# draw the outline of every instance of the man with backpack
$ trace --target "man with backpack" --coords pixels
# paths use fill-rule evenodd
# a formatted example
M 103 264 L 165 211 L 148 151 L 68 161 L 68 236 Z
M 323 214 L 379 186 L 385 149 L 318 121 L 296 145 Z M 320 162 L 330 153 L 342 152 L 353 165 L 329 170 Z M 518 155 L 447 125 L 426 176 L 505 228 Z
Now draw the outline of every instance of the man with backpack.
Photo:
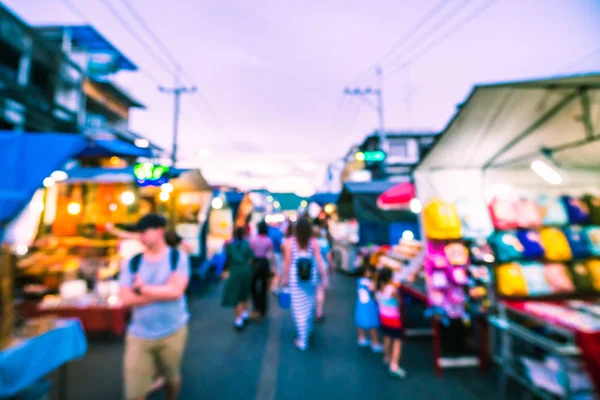
M 121 299 L 125 305 L 132 307 L 132 318 L 127 332 L 124 361 L 125 397 L 130 400 L 145 399 L 151 388 L 156 371 L 160 372 L 166 381 L 167 399 L 174 400 L 178 398 L 181 382 L 181 362 L 187 338 L 187 325 L 189 318 L 185 296 L 190 274 L 188 257 L 175 248 L 169 247 L 165 240 L 166 219 L 158 214 L 148 214 L 140 219 L 136 227 L 140 240 L 145 247 L 145 251 L 123 262 L 119 275 Z

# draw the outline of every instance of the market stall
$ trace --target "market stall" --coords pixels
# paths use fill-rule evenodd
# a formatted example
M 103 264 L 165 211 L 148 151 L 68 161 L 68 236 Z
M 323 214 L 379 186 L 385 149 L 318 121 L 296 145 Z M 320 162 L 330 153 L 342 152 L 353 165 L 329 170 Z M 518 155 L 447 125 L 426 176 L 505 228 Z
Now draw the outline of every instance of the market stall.
M 59 385 L 59 398 L 67 399 L 65 367 L 69 361 L 83 357 L 86 351 L 87 343 L 80 325 L 77 321 L 61 320 L 54 318 L 26 321 L 19 329 L 15 329 L 14 277 L 17 269 L 13 253 L 16 249 L 11 237 L 5 234 L 42 184 L 43 180 L 62 165 L 66 160 L 79 153 L 86 147 L 86 140 L 79 135 L 4 132 L 0 134 L 0 166 L 6 174 L 0 184 L 0 266 L 0 397 L 4 398 L 13 396 L 29 389 L 33 390 L 32 385 L 39 384 L 43 386 L 43 381 L 53 370 L 62 369 Z M 42 388 L 42 395 L 48 391 Z M 53 152 L 47 151 L 52 147 Z
M 493 326 L 492 355 L 500 365 L 503 379 L 512 378 L 542 398 L 593 398 L 600 387 L 600 361 L 599 352 L 600 320 L 596 305 L 600 294 L 597 244 L 600 173 L 600 75 L 577 76 L 480 86 L 476 86 L 443 133 L 439 141 L 415 172 L 418 198 L 424 203 L 423 228 L 429 239 L 429 254 L 437 254 L 440 265 L 448 262 L 447 246 L 452 245 L 454 257 L 469 257 L 464 261 L 450 262 L 452 271 L 465 265 L 491 264 L 496 302 L 488 318 Z M 431 281 L 440 270 L 431 256 Z M 429 301 L 435 301 L 432 294 L 440 291 L 430 290 Z M 470 248 L 464 254 L 460 244 Z
M 357 247 L 372 244 L 381 245 L 399 242 L 405 230 L 412 230 L 418 239 L 419 232 L 417 228 L 417 216 L 409 210 L 383 210 L 377 206 L 377 198 L 385 191 L 398 183 L 385 181 L 373 181 L 371 182 L 347 182 L 337 201 L 337 215 L 342 224 L 347 224 L 348 228 L 344 230 L 341 226 L 331 230 L 334 237 L 334 255 L 343 261 L 340 266 L 344 271 L 353 272 L 355 268 L 354 261 Z M 347 237 L 335 235 L 337 231 L 349 233 Z

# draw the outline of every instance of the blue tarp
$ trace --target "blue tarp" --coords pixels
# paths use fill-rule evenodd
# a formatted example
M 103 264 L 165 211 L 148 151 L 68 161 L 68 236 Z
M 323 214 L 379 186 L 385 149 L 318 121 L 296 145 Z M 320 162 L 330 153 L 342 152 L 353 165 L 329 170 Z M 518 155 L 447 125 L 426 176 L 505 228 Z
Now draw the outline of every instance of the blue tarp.
M 152 150 L 149 148 L 141 148 L 129 143 L 118 139 L 106 140 L 94 139 L 80 154 L 81 157 L 103 157 L 114 156 L 137 157 L 152 157 Z
M 0 352 L 0 398 L 12 397 L 36 382 L 69 361 L 83 357 L 87 350 L 87 341 L 79 320 L 61 320 L 58 327 L 43 334 L 23 341 Z
M 69 183 L 90 182 L 99 183 L 126 183 L 131 182 L 135 179 L 134 174 L 134 166 L 129 166 L 131 167 L 119 168 L 87 167 L 77 167 L 66 171 L 68 175 L 66 182 Z M 187 171 L 186 169 L 170 168 L 169 173 L 171 178 L 178 177 L 183 173 Z
M 320 206 L 322 207 L 328 204 L 334 204 L 336 203 L 339 196 L 339 194 L 335 193 L 315 193 L 310 199 L 310 201 L 316 203 Z
M 74 134 L 44 133 L 18 133 L 10 131 L 0 131 L 0 171 L 4 172 L 0 183 L 0 223 L 7 223 L 18 215 L 31 199 L 36 190 L 42 186 L 43 180 L 56 170 L 61 168 L 67 160 L 80 152 L 87 145 L 84 136 Z

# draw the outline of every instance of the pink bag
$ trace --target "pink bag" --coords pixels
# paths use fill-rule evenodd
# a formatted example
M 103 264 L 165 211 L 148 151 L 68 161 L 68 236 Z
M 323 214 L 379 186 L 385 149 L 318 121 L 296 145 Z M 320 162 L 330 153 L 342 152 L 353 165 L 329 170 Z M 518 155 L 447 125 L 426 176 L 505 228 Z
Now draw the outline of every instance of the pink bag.
M 514 229 L 518 227 L 517 218 L 517 213 L 515 203 L 509 200 L 493 199 L 489 206 L 491 216 L 495 228 L 499 230 L 505 230 Z
M 518 227 L 528 229 L 541 227 L 543 218 L 539 207 L 536 202 L 530 199 L 520 199 L 516 204 L 516 209 L 517 215 L 516 215 Z
M 548 283 L 552 289 L 553 293 L 571 293 L 575 291 L 575 287 L 570 277 L 566 268 L 563 264 L 548 264 L 544 266 L 544 274 Z

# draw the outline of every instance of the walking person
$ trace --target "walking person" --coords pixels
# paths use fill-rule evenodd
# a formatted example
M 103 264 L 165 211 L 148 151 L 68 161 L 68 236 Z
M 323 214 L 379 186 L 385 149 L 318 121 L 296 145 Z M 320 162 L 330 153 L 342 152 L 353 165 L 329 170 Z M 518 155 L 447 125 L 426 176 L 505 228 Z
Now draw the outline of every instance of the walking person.
M 272 239 L 268 235 L 268 225 L 262 220 L 258 225 L 258 235 L 251 240 L 250 245 L 254 255 L 253 263 L 252 292 L 254 311 L 252 317 L 254 319 L 262 319 L 267 316 L 268 300 L 269 282 L 271 271 L 270 265 L 273 258 L 274 247 Z
M 234 232 L 234 240 L 226 246 L 226 267 L 228 270 L 229 276 L 225 285 L 222 301 L 222 307 L 234 307 L 235 317 L 234 325 L 237 330 L 242 330 L 248 317 L 248 301 L 251 293 L 252 273 L 252 262 L 254 254 L 247 240 L 245 240 L 247 229 L 244 227 L 237 227 Z
M 318 244 L 321 256 L 323 260 L 324 266 L 327 274 L 329 274 L 329 266 L 331 263 L 330 246 L 328 241 L 324 234 L 322 229 L 316 224 L 313 228 L 313 235 L 316 240 Z M 316 321 L 323 321 L 325 317 L 324 314 L 324 308 L 326 297 L 326 292 L 325 287 L 321 281 L 317 288 L 316 299 Z
M 277 294 L 279 290 L 281 276 L 283 271 L 283 263 L 282 248 L 283 244 L 284 236 L 283 232 L 279 229 L 273 226 L 268 226 L 268 234 L 271 239 L 273 243 L 273 265 L 272 270 L 271 291 L 273 294 Z
M 189 258 L 181 251 L 168 245 L 165 240 L 166 219 L 156 214 L 148 214 L 140 219 L 136 227 L 145 251 L 122 263 L 119 277 L 120 287 L 120 296 L 124 304 L 133 308 L 131 321 L 127 331 L 124 359 L 125 398 L 129 400 L 145 399 L 150 391 L 157 372 L 166 380 L 167 400 L 174 400 L 178 398 L 181 385 L 181 362 L 187 339 L 187 325 L 189 318 L 185 296 L 185 292 L 189 279 Z
M 305 217 L 297 222 L 294 235 L 286 242 L 284 253 L 284 271 L 282 281 L 283 286 L 289 285 L 291 297 L 291 310 L 296 328 L 297 336 L 294 343 L 297 348 L 303 351 L 308 349 L 308 341 L 312 331 L 316 299 L 316 288 L 319 282 L 319 273 L 321 277 L 321 283 L 324 287 L 328 287 L 328 278 L 318 244 L 312 236 L 312 231 L 310 223 Z

